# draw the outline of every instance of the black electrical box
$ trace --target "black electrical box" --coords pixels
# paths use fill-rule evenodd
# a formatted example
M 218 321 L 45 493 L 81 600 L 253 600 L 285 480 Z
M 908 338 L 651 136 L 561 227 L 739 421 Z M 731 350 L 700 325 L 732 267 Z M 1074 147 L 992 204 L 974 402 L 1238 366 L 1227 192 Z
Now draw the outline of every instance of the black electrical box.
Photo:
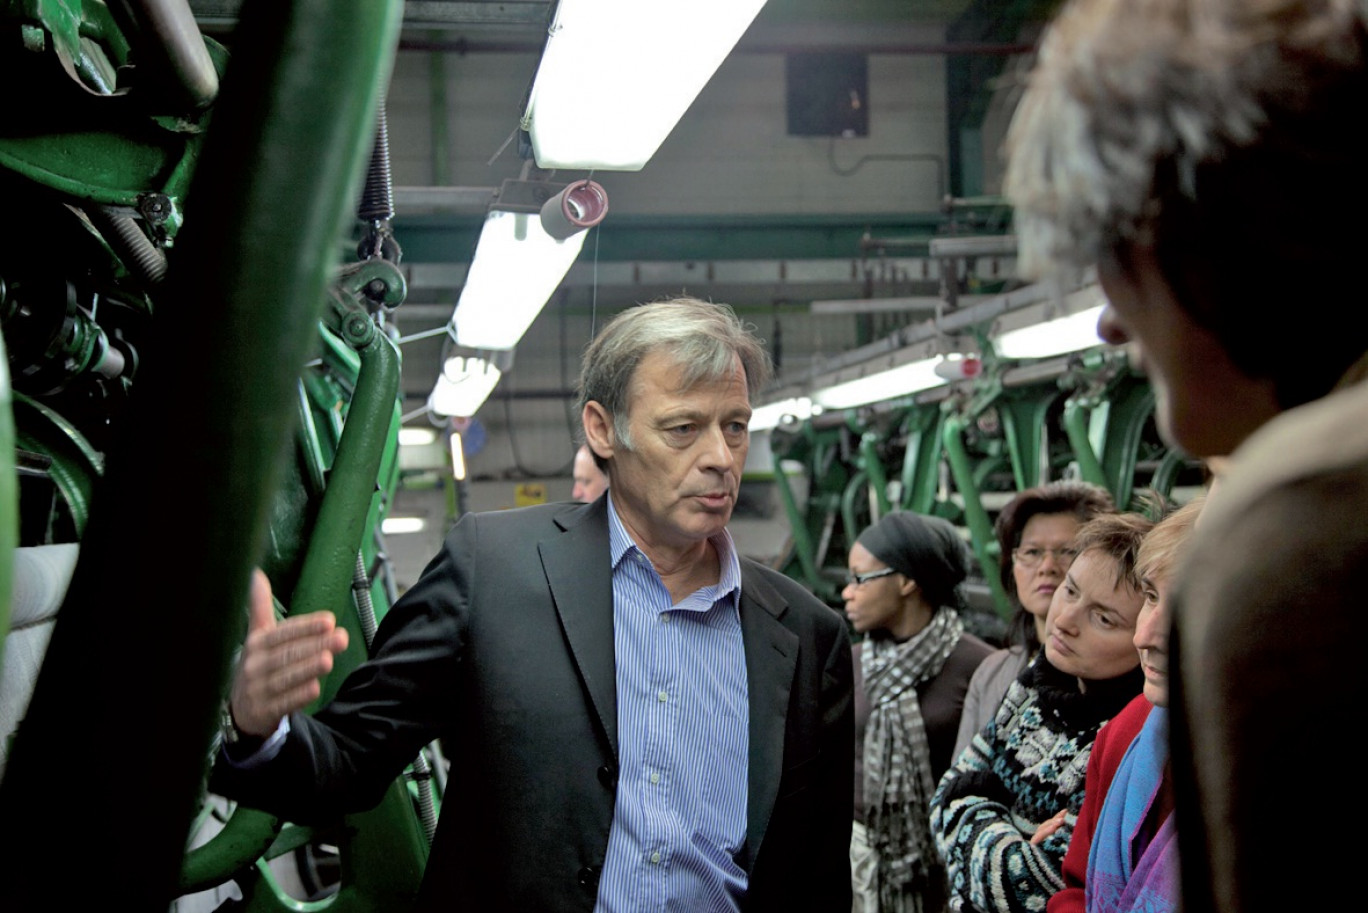
M 866 55 L 852 52 L 812 52 L 789 54 L 786 59 L 786 93 L 787 133 L 794 136 L 864 137 L 868 135 L 868 72 Z

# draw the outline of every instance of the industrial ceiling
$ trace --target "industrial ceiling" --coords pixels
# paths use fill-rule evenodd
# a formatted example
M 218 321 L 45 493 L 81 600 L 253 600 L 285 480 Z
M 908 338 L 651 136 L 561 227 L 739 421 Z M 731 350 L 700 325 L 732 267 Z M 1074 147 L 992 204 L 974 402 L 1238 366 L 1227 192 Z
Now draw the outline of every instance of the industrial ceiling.
M 887 139 L 811 141 L 832 174 L 870 184 L 878 164 L 899 165 L 888 179 L 891 193 L 915 182 L 914 206 L 894 209 L 861 206 L 838 191 L 796 199 L 697 202 L 686 188 L 655 189 L 649 185 L 661 175 L 695 175 L 683 161 L 689 151 L 661 149 L 674 160 L 648 164 L 639 174 L 598 174 L 615 203 L 540 321 L 567 314 L 582 318 L 570 333 L 536 326 L 516 355 L 519 381 L 494 395 L 568 403 L 575 364 L 590 327 L 623 306 L 681 292 L 734 304 L 767 330 L 778 332 L 782 315 L 787 348 L 779 377 L 790 381 L 851 350 L 957 305 L 956 296 L 1012 288 L 1011 253 L 964 262 L 931 256 L 930 241 L 949 232 L 1000 234 L 1009 231 L 1010 215 L 997 199 L 992 161 L 998 137 L 986 123 L 1002 105 L 1001 77 L 1026 57 L 1056 3 L 1022 0 L 771 0 L 732 53 L 734 72 L 716 77 L 737 82 L 753 72 L 778 73 L 783 61 L 813 53 L 854 54 L 881 61 L 915 60 L 938 77 L 922 96 L 926 109 L 899 115 L 933 120 L 938 138 L 931 147 L 902 148 Z M 409 285 L 407 302 L 394 314 L 398 332 L 405 336 L 404 409 L 420 413 L 441 362 L 442 338 L 434 331 L 448 319 L 461 288 L 485 207 L 500 178 L 514 176 L 520 164 L 515 138 L 519 80 L 531 81 L 553 3 L 509 0 L 502 2 L 408 2 L 388 104 L 395 207 L 394 228 Z M 190 1 L 203 32 L 230 47 L 240 2 Z M 762 173 L 764 151 L 755 137 L 708 134 L 709 155 L 720 155 L 734 142 L 736 157 Z M 454 148 L 482 129 L 488 134 L 463 164 Z M 769 93 L 776 109 L 784 105 L 780 84 Z M 830 332 L 833 319 L 851 324 L 843 333 Z M 511 417 L 489 416 L 491 431 Z M 888 91 L 874 75 L 869 92 Z M 825 304 L 825 317 L 814 316 L 814 301 Z M 677 132 L 689 131 L 688 114 Z

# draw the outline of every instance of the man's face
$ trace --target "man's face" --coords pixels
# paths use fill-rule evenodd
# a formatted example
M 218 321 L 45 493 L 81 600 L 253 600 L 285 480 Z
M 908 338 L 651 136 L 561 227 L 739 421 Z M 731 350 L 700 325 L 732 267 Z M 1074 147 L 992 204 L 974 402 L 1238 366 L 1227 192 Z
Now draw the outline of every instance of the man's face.
M 597 467 L 591 451 L 586 447 L 581 447 L 577 452 L 572 469 L 573 483 L 572 496 L 574 500 L 587 503 L 594 501 L 607 490 L 609 484 L 607 475 Z
M 1228 454 L 1252 432 L 1279 412 L 1271 381 L 1251 379 L 1237 369 L 1216 337 L 1193 321 L 1176 300 L 1170 287 L 1163 279 L 1151 249 L 1136 246 L 1129 251 L 1130 269 L 1105 260 L 1098 268 L 1098 279 L 1109 301 L 1097 326 L 1100 338 L 1115 345 L 1130 343 L 1139 351 L 1132 351 L 1155 388 L 1158 430 L 1167 441 L 1198 457 Z M 1248 319 L 1262 319 L 1252 308 Z
M 610 474 L 614 503 L 637 543 L 647 551 L 687 549 L 724 530 L 735 505 L 749 445 L 748 423 L 751 415 L 746 375 L 738 359 L 732 372 L 722 380 L 701 382 L 689 389 L 681 389 L 680 367 L 658 350 L 641 360 L 631 380 L 629 416 L 632 450 L 611 438 L 611 419 L 594 424 L 611 454 Z
M 1140 594 L 1116 579 L 1117 565 L 1110 555 L 1098 549 L 1089 549 L 1076 557 L 1059 589 L 1055 592 L 1046 623 L 1045 651 L 1050 663 L 1063 672 L 1085 680 L 1107 680 L 1121 675 L 1138 666 L 1139 658 L 1133 641 L 1136 619 L 1143 601 Z

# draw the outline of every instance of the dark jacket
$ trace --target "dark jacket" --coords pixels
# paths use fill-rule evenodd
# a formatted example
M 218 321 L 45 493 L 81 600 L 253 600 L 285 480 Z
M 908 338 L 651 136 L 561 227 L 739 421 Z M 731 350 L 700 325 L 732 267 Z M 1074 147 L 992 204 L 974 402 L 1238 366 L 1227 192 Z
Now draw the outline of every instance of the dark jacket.
M 373 806 L 421 747 L 440 736 L 452 767 L 418 908 L 500 911 L 591 911 L 612 822 L 617 772 L 617 720 L 607 499 L 587 505 L 556 504 L 466 516 L 448 536 L 442 551 L 382 621 L 370 661 L 351 674 L 331 704 L 312 717 L 297 713 L 280 756 L 260 773 L 217 765 L 211 789 L 299 823 Z M 745 909 L 753 911 L 846 910 L 850 903 L 849 856 L 853 731 L 850 646 L 843 618 L 789 578 L 742 558 L 741 620 L 749 686 L 748 894 Z

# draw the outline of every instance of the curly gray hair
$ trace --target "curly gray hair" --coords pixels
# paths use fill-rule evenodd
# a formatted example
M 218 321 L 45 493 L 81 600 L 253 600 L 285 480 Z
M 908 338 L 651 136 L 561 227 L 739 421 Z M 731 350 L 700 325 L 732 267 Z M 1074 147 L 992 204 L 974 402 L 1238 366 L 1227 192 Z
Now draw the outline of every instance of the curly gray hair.
M 1289 340 L 1286 323 L 1251 319 L 1251 301 L 1313 302 L 1324 307 L 1347 307 L 1339 271 L 1362 255 L 1362 234 L 1342 229 L 1345 211 L 1357 216 L 1368 197 L 1355 114 L 1368 104 L 1368 0 L 1071 0 L 1048 29 L 1008 132 L 1005 192 L 1016 208 L 1019 268 L 1026 277 L 1038 278 L 1060 268 L 1112 262 L 1126 269 L 1128 251 L 1138 244 L 1151 247 L 1179 303 L 1221 340 L 1243 372 L 1276 380 L 1285 407 L 1323 394 L 1366 347 L 1362 334 L 1341 333 L 1327 354 L 1324 334 Z M 1309 345 L 1324 362 L 1320 377 L 1282 378 L 1278 364 L 1295 345 Z

